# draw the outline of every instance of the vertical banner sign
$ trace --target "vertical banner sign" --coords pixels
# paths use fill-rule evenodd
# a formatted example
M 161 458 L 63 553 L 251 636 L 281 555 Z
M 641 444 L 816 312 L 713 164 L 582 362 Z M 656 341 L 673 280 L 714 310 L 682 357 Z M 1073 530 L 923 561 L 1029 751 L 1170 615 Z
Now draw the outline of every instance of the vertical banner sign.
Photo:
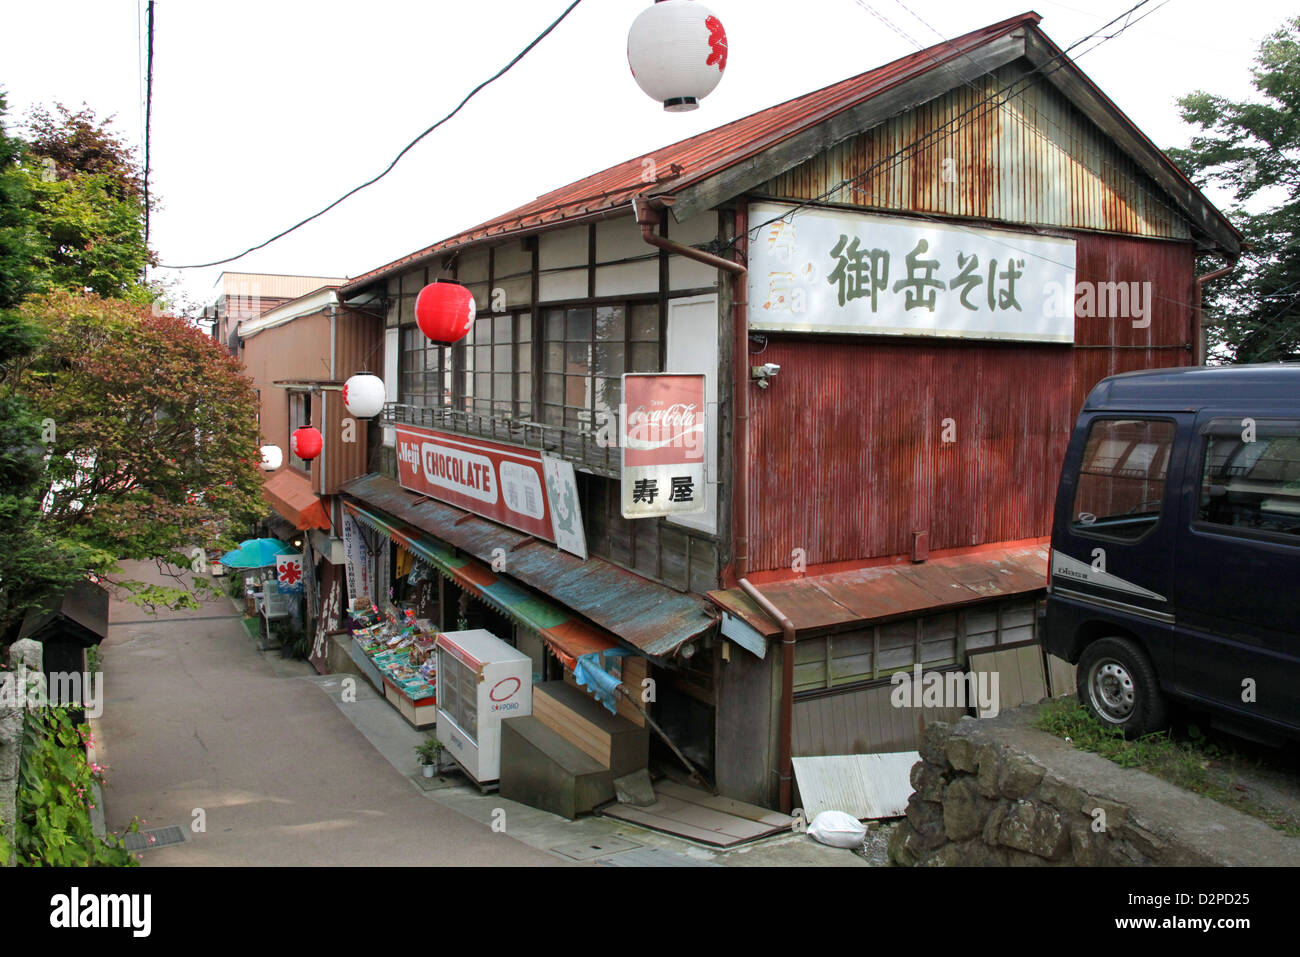
M 972 338 L 1070 344 L 1074 340 L 1076 247 L 1074 240 L 829 209 L 798 209 L 784 204 L 758 203 L 750 205 L 750 221 L 764 224 L 749 248 L 749 323 L 752 330 Z
M 542 458 L 548 500 L 557 546 L 585 560 L 588 555 L 574 468 L 571 462 L 544 454 Z
M 301 595 L 303 591 L 303 558 L 301 554 L 282 554 L 276 556 L 276 576 L 279 592 L 286 595 Z
M 704 461 L 706 449 L 705 408 L 705 375 L 626 374 L 622 377 L 624 402 L 621 426 L 622 468 L 622 514 L 626 519 L 699 512 L 706 510 Z
M 369 551 L 361 534 L 355 518 L 350 514 L 345 514 L 343 521 L 343 535 L 346 575 L 349 599 L 353 602 L 361 598 L 372 600 Z

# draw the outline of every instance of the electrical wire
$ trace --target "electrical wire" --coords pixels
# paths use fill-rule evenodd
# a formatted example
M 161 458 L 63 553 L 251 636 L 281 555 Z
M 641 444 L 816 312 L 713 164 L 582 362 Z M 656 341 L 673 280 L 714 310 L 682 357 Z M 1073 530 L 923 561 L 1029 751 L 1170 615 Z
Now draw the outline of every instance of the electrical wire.
M 503 67 L 489 78 L 481 82 L 468 93 L 453 110 L 426 129 L 405 146 L 382 172 L 345 193 L 319 211 L 274 235 L 267 240 L 230 257 L 205 263 L 182 265 L 163 265 L 158 268 L 177 269 L 192 269 L 205 268 L 232 262 L 265 247 L 325 214 L 355 194 L 385 177 L 409 151 L 432 132 L 455 116 L 475 95 L 509 71 L 556 28 L 583 0 L 574 1 L 548 26 Z

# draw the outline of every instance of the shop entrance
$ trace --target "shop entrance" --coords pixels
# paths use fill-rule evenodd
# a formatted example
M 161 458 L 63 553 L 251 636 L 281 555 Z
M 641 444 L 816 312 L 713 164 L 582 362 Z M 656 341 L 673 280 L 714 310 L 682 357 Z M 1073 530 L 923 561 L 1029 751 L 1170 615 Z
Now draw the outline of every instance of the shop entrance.
M 512 646 L 516 646 L 514 623 L 511 619 L 475 597 L 451 580 L 443 580 L 440 627 L 444 631 L 461 630 L 460 621 L 465 620 L 465 630 L 483 629 Z

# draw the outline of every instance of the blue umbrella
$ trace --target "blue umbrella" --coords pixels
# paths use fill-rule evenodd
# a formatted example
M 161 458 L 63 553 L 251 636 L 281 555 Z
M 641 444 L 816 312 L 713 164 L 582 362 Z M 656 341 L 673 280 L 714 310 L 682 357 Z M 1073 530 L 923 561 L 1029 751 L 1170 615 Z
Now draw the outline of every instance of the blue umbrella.
M 244 540 L 239 548 L 223 555 L 221 561 L 223 565 L 233 568 L 257 568 L 275 565 L 277 555 L 293 552 L 291 547 L 278 539 L 270 538 Z

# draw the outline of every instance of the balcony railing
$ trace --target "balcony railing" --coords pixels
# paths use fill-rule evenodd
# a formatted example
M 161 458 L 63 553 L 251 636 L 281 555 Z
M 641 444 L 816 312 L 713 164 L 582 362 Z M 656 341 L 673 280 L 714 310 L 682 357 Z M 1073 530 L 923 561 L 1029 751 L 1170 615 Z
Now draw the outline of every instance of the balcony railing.
M 566 427 L 503 416 L 482 414 L 441 406 L 418 406 L 388 402 L 384 407 L 381 420 L 383 425 L 408 425 L 441 429 L 455 433 L 483 438 L 543 451 L 565 459 L 596 474 L 612 478 L 621 477 L 621 450 L 607 436 L 617 437 L 616 423 L 603 433 L 595 429 Z

